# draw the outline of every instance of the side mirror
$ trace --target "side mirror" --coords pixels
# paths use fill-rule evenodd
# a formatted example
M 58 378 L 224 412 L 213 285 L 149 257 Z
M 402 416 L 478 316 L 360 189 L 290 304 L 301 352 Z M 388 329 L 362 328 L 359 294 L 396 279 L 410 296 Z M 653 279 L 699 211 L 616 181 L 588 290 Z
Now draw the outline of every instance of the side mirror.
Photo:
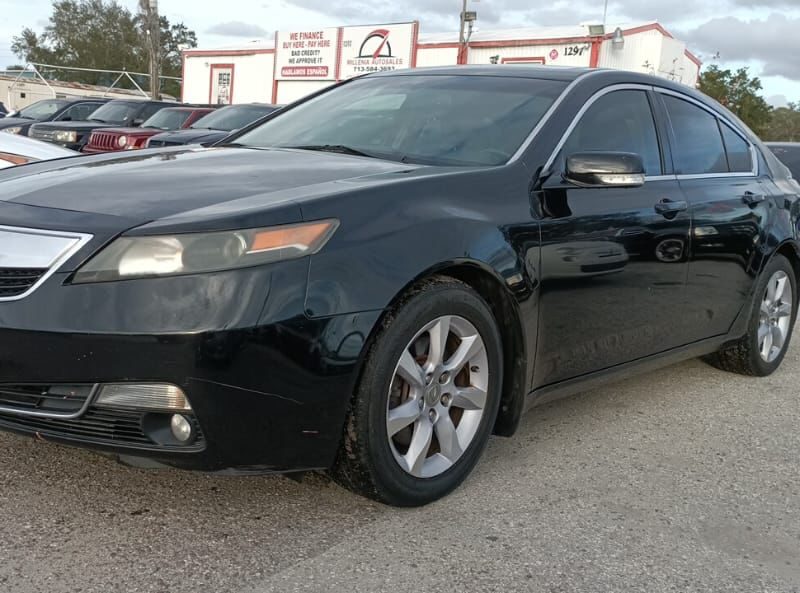
M 571 155 L 567 158 L 564 178 L 568 182 L 581 187 L 607 187 L 630 188 L 641 187 L 645 182 L 645 172 L 642 159 L 638 154 L 610 152 L 586 152 Z
M 145 120 L 141 118 L 135 118 L 132 123 L 133 127 L 139 127 L 143 124 Z

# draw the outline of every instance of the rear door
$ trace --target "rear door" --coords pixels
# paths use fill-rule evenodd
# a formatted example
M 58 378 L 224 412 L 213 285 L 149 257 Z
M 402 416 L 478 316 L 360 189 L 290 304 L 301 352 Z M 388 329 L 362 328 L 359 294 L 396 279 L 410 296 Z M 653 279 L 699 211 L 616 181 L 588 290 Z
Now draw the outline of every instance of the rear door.
M 727 333 L 747 300 L 754 282 L 753 260 L 760 241 L 761 222 L 766 220 L 769 189 L 758 176 L 755 150 L 742 132 L 701 103 L 690 98 L 670 91 L 660 91 L 660 96 L 669 121 L 674 166 L 685 198 L 691 206 L 693 225 L 687 292 L 687 311 L 690 339 L 699 340 Z
M 684 302 L 690 222 L 688 207 L 661 148 L 667 144 L 655 122 L 650 88 L 627 85 L 595 97 L 570 132 L 553 166 L 553 173 L 543 188 L 541 199 L 544 215 L 542 225 L 540 314 L 535 387 L 547 385 L 661 352 L 685 343 L 685 329 L 682 316 Z M 642 156 L 648 179 L 641 188 L 584 188 L 569 184 L 563 178 L 565 160 L 570 154 L 595 151 L 630 152 Z

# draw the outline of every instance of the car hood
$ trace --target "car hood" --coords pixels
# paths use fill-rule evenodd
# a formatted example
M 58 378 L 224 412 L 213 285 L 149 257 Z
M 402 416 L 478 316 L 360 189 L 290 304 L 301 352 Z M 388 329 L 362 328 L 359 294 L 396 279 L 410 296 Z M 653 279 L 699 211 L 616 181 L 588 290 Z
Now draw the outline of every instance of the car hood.
M 94 130 L 94 131 L 124 135 L 138 135 L 142 136 L 158 134 L 164 131 L 152 128 L 124 127 L 104 127 Z
M 98 122 L 82 121 L 66 121 L 64 122 L 52 122 L 36 123 L 36 129 L 45 130 L 77 130 L 75 131 L 92 130 L 102 128 L 108 128 L 111 124 Z
M 215 142 L 229 135 L 231 132 L 222 131 L 207 129 L 188 129 L 184 130 L 161 133 L 154 137 L 154 139 L 169 142 L 179 142 L 185 144 Z
M 0 171 L 0 201 L 12 204 L 121 217 L 138 225 L 172 217 L 189 223 L 198 218 L 209 220 L 240 215 L 243 208 L 255 214 L 280 204 L 290 205 L 309 195 L 326 195 L 356 185 L 373 183 L 376 177 L 402 174 L 421 167 L 381 160 L 327 153 L 279 149 L 216 148 L 185 148 L 138 151 L 134 153 L 92 156 L 49 163 L 39 163 Z
M 18 126 L 29 125 L 37 123 L 37 121 L 29 119 L 21 118 L 8 117 L 4 118 L 0 118 L 0 129 L 9 127 Z

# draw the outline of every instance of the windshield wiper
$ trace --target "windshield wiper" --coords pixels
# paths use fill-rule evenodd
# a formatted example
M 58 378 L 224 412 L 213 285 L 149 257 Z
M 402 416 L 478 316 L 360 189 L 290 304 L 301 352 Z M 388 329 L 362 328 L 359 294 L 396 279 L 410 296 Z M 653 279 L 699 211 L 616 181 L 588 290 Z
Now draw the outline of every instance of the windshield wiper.
M 111 123 L 104 120 L 95 118 L 90 118 L 87 121 L 104 124 Z
M 279 146 L 275 148 L 282 148 L 300 150 L 327 152 L 372 158 L 382 158 L 375 155 L 367 153 L 351 147 L 343 145 L 333 145 L 327 144 L 325 145 L 308 145 L 286 146 Z

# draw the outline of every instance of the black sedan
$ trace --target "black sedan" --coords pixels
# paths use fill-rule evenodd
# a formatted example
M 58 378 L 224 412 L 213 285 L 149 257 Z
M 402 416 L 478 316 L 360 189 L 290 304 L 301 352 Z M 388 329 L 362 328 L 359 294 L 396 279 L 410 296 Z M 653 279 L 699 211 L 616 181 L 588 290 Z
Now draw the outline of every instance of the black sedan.
M 245 127 L 277 110 L 279 106 L 267 104 L 244 104 L 224 107 L 202 118 L 193 124 L 187 129 L 161 133 L 154 136 L 148 140 L 148 147 L 159 147 L 198 144 L 207 146 L 222 140 L 235 131 Z
M 731 114 L 695 90 L 649 76 L 622 72 L 496 66 L 418 70 L 367 76 L 338 85 L 233 136 L 227 146 L 163 149 L 21 166 L 0 175 L 0 427 L 42 439 L 114 452 L 128 463 L 158 463 L 189 469 L 244 473 L 328 470 L 340 483 L 378 500 L 397 505 L 421 505 L 445 495 L 467 478 L 492 434 L 512 435 L 525 409 L 609 380 L 700 355 L 722 369 L 763 377 L 777 370 L 787 350 L 797 309 L 799 186 L 757 138 Z
M 109 99 L 98 97 L 93 98 L 51 99 L 41 100 L 26 107 L 9 117 L 5 117 L 0 120 L 0 131 L 24 136 L 28 136 L 31 127 L 35 124 L 42 122 L 70 122 L 85 121 L 99 108 L 109 101 Z
M 782 142 L 766 143 L 770 149 L 791 172 L 794 178 L 800 180 L 800 143 Z

